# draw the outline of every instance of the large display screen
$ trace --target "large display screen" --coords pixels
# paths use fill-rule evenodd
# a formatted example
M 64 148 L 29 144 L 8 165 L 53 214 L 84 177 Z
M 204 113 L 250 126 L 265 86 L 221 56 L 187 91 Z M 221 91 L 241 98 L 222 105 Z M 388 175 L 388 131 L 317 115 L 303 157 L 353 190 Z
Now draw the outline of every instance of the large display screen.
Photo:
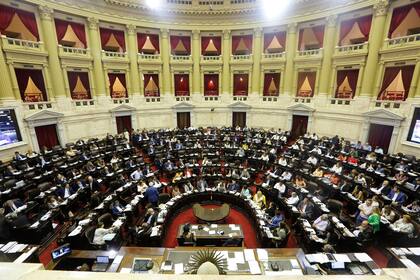
M 18 124 L 16 118 L 15 111 L 12 109 L 0 109 L 0 147 L 3 146 L 15 143 L 22 141 L 22 140 Z
M 408 135 L 407 140 L 413 142 L 420 144 L 420 108 L 416 108 L 414 112 L 410 127 L 410 129 Z

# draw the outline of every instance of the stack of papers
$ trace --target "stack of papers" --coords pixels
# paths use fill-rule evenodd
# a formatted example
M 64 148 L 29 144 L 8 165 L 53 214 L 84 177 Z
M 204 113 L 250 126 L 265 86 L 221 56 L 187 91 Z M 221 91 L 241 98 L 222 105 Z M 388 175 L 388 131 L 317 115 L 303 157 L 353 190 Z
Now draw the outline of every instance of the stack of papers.
M 361 262 L 366 262 L 373 261 L 369 255 L 365 253 L 354 253 L 354 256 Z

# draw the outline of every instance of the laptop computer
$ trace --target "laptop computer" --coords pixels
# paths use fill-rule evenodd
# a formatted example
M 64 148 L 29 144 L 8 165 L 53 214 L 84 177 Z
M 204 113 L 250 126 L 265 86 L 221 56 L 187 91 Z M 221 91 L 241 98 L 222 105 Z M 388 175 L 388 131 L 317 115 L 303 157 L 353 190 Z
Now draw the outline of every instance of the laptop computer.
M 92 271 L 99 272 L 106 272 L 107 269 L 109 264 L 109 257 L 107 256 L 97 256 L 96 259 L 96 261 L 92 267 Z

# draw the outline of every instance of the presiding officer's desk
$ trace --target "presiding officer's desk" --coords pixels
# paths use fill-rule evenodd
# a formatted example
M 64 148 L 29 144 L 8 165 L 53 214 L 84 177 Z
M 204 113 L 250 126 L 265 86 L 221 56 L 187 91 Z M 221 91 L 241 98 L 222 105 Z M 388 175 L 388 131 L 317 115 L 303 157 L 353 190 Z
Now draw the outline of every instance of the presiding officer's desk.
M 230 224 L 221 224 L 201 225 L 195 224 L 191 226 L 191 231 L 194 235 L 196 240 L 195 243 L 198 246 L 242 246 L 243 241 L 244 237 L 242 229 L 240 225 Z M 184 225 L 180 225 L 178 232 L 177 238 L 180 245 L 184 242 L 182 234 L 183 234 L 184 228 L 183 230 Z

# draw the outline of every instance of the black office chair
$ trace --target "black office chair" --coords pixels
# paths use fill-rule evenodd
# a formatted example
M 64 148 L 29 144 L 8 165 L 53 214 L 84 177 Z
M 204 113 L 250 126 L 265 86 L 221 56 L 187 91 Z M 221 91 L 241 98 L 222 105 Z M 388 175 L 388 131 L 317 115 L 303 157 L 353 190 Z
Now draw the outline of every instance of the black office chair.
M 13 188 L 16 184 L 17 180 L 15 179 L 11 179 L 7 181 L 3 184 L 5 190 L 7 190 Z
M 339 215 L 343 207 L 343 203 L 340 201 L 333 199 L 328 199 L 327 202 L 327 208 L 330 209 L 331 212 L 337 216 Z
M 36 187 L 42 192 L 47 190 L 50 189 L 51 185 L 50 182 L 45 182 L 40 184 Z
M 170 200 L 171 199 L 169 194 L 165 193 L 161 193 L 160 195 L 159 193 L 159 204 L 164 204 Z

